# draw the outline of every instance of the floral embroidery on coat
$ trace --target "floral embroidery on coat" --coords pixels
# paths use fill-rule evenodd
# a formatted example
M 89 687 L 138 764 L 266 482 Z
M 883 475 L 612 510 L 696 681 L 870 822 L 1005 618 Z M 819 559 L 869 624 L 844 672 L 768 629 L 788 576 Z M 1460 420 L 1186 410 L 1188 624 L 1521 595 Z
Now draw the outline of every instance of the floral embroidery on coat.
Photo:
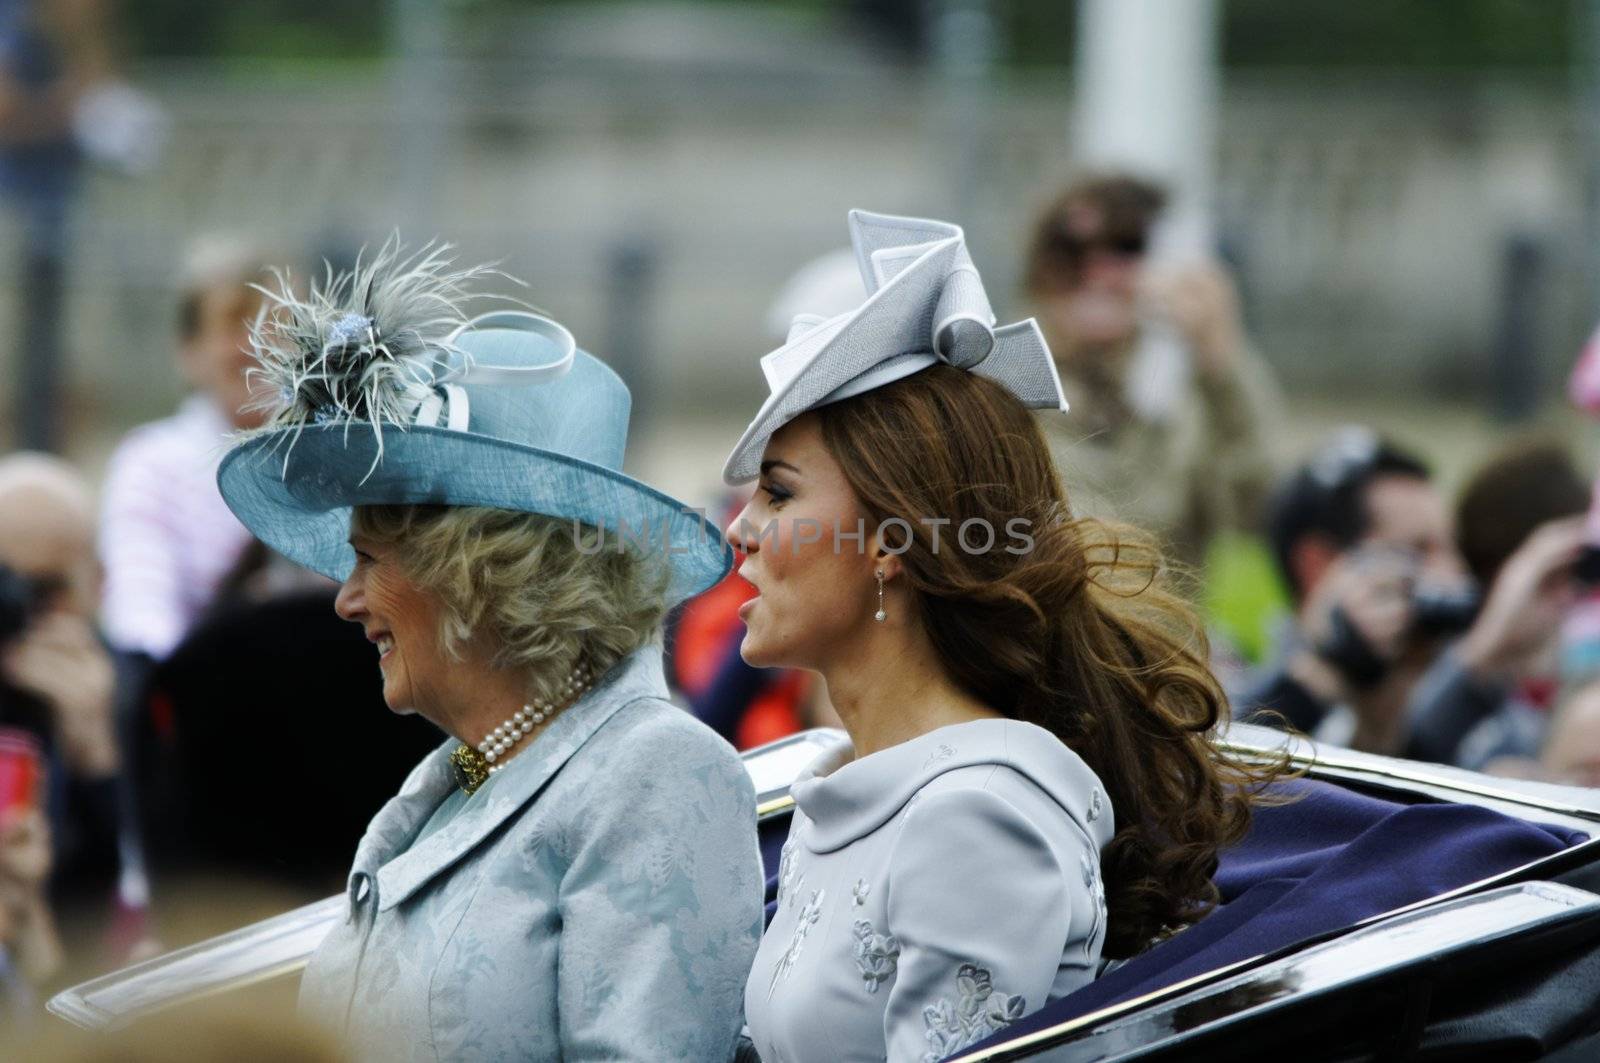
M 868 994 L 874 994 L 881 983 L 894 974 L 900 952 L 899 940 L 892 934 L 876 934 L 870 921 L 858 918 L 853 925 L 852 929 L 856 941 L 854 955 Z
M 792 904 L 793 893 L 799 884 L 793 881 L 796 866 L 793 855 L 797 840 L 791 836 L 784 844 L 781 850 L 776 899 L 780 905 L 788 901 Z
M 1090 802 L 1087 814 L 1088 820 L 1092 822 L 1098 818 L 1102 812 L 1103 808 L 1103 800 L 1101 792 L 1099 788 L 1094 788 L 1091 792 Z
M 1084 885 L 1090 890 L 1095 906 L 1094 920 L 1084 943 L 1085 952 L 1092 954 L 1098 933 L 1106 921 L 1106 901 L 1103 881 L 1097 873 L 1097 862 L 1086 852 L 1080 855 L 1080 864 Z
M 852 889 L 853 901 L 856 906 L 863 906 L 869 896 L 871 888 L 870 884 L 863 878 L 859 878 Z
M 1008 1026 L 1023 1015 L 1026 1009 L 1025 997 L 994 990 L 989 970 L 970 964 L 962 964 L 957 973 L 959 999 L 954 1005 L 947 999 L 942 999 L 923 1008 L 929 1051 L 923 1056 L 923 1063 L 937 1063 L 958 1051 L 969 1047 Z
M 940 744 L 937 749 L 927 758 L 922 766 L 924 771 L 934 765 L 955 755 L 955 750 L 947 744 Z
M 819 919 L 826 891 L 819 889 L 813 891 L 812 895 L 800 912 L 789 944 L 775 966 L 769 987 L 768 998 L 770 1000 L 778 984 L 787 977 L 797 962 L 809 930 Z

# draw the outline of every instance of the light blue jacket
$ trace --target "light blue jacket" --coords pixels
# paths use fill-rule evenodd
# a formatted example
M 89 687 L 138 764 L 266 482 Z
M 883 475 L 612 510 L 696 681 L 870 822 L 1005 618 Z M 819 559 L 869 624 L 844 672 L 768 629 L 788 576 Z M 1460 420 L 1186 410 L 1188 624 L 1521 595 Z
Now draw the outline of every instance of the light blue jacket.
M 1094 980 L 1107 927 L 1099 852 L 1114 835 L 1114 815 L 1099 778 L 1080 757 L 1047 730 L 1016 720 L 984 719 L 938 729 L 856 760 L 848 741 L 818 757 L 792 784 L 796 807 L 780 864 L 777 911 L 762 943 L 745 993 L 753 1044 L 766 1063 L 936 1063 Z
M 646 647 L 627 659 L 547 729 L 451 820 L 413 846 L 418 830 L 455 786 L 447 762 L 454 740 L 428 755 L 374 819 L 358 848 L 348 886 L 349 912 L 314 955 L 302 981 L 301 1010 L 343 1032 L 363 1060 L 721 1060 L 730 1058 L 741 1023 L 741 996 L 761 932 L 762 881 L 752 784 L 732 747 L 667 700 L 659 648 Z

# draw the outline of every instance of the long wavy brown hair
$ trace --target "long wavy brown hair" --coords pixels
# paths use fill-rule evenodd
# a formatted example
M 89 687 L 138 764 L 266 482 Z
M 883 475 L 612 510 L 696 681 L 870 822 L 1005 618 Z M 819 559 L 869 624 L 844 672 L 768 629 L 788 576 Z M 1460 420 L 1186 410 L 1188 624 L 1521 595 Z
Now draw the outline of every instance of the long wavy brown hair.
M 1219 901 L 1213 879 L 1219 850 L 1246 834 L 1252 801 L 1286 765 L 1244 761 L 1214 745 L 1213 730 L 1227 715 L 1226 696 L 1208 665 L 1209 647 L 1202 624 L 1175 587 L 1175 578 L 1152 539 L 1131 528 L 1072 516 L 1049 451 L 1031 413 L 1003 387 L 974 373 L 940 365 L 856 397 L 818 408 L 823 438 L 866 511 L 879 525 L 898 517 L 917 531 L 907 538 L 893 522 L 882 532 L 891 549 L 898 550 L 923 623 L 953 683 L 1004 715 L 1045 727 L 1081 756 L 1106 785 L 1118 830 L 1100 855 L 1109 916 L 1105 956 L 1131 956 L 1173 931 L 1203 918 Z M 986 520 L 996 536 L 988 550 L 981 524 L 970 527 L 964 546 L 957 533 L 968 520 Z M 925 520 L 947 519 L 936 551 Z

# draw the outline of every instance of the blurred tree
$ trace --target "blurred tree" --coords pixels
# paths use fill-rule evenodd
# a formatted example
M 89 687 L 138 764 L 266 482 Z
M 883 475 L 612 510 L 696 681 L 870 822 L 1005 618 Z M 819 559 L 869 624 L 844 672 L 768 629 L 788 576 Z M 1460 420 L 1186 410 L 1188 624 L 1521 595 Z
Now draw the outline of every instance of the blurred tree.
M 1078 18 L 1075 3 L 1003 2 L 996 5 L 996 11 L 1009 47 L 1002 48 L 1002 57 L 1024 65 L 1061 65 L 1069 63 L 1075 55 Z
M 1282 0 L 1224 0 L 1224 58 L 1227 66 L 1394 67 L 1441 69 L 1486 67 L 1554 73 L 1567 70 L 1574 44 L 1572 0 Z M 384 51 L 391 14 L 389 0 L 240 0 L 224 4 L 202 0 L 137 0 L 122 7 L 135 51 L 148 56 L 370 58 Z M 992 0 L 1004 37 L 1001 58 L 1024 65 L 1066 65 L 1072 61 L 1077 4 L 1051 0 Z M 693 0 L 697 3 L 762 4 L 848 18 L 867 33 L 887 34 L 922 51 L 926 16 L 934 0 Z M 492 18 L 494 8 L 554 7 L 552 0 L 453 0 L 451 6 L 475 9 L 477 16 Z M 554 0 L 576 6 L 624 6 L 641 0 Z
M 121 19 L 126 28 L 131 49 L 140 55 L 166 57 L 356 58 L 369 58 L 382 53 L 388 37 L 391 5 L 385 0 L 240 0 L 224 4 L 202 0 L 139 0 L 122 5 Z
M 1264 66 L 1353 66 L 1451 69 L 1482 67 L 1517 68 L 1565 73 L 1572 55 L 1575 0 L 1293 0 L 1225 0 L 1223 25 L 1224 63 L 1231 67 Z

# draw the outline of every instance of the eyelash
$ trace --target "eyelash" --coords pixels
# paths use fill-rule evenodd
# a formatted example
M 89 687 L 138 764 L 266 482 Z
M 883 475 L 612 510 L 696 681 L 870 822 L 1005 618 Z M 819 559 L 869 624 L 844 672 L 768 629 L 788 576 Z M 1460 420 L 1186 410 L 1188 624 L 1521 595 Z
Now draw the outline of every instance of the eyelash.
M 769 498 L 773 505 L 779 505 L 793 497 L 791 493 L 770 484 L 761 488 L 768 494 Z

